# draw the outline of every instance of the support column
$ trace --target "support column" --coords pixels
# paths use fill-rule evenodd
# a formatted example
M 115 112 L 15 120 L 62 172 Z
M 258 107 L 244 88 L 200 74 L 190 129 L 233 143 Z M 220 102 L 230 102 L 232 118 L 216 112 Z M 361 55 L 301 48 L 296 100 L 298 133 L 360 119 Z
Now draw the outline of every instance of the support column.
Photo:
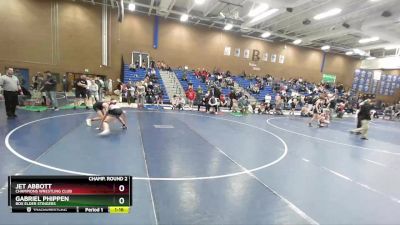
M 320 70 L 321 74 L 324 70 L 324 69 L 326 58 L 326 54 L 328 53 L 324 52 L 323 55 L 323 57 Z
M 153 41 L 153 48 L 156 49 L 158 48 L 158 43 L 159 27 L 159 16 L 155 16 L 154 23 Z
M 107 0 L 103 0 L 102 13 L 102 65 L 104 66 L 108 66 L 108 9 Z

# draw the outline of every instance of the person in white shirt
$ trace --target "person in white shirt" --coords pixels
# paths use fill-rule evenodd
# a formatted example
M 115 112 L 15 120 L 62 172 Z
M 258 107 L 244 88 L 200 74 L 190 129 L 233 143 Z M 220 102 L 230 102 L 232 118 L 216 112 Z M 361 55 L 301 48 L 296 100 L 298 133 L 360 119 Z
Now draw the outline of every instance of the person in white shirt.
M 18 116 L 15 115 L 16 107 L 18 104 L 18 94 L 23 94 L 22 91 L 19 80 L 18 79 L 14 74 L 14 72 L 13 68 L 8 68 L 6 75 L 2 75 L 0 78 L 0 85 L 3 89 L 3 93 L 5 102 L 5 106 L 6 112 L 8 119 L 12 119 Z
M 268 105 L 271 101 L 272 96 L 271 98 L 271 96 L 267 94 L 266 96 L 265 94 L 265 103 L 268 103 Z
M 90 97 L 92 104 L 92 106 L 95 102 L 99 101 L 99 88 L 97 84 L 96 83 L 93 78 L 90 78 L 90 81 L 88 86 L 90 93 Z

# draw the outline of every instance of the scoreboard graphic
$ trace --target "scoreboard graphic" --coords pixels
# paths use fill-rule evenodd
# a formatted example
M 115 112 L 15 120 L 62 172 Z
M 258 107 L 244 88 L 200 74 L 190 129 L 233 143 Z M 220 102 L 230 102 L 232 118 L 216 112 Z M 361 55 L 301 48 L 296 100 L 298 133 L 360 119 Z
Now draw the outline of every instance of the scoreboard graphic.
M 131 176 L 10 176 L 8 180 L 8 203 L 13 213 L 129 213 L 132 202 L 132 180 Z

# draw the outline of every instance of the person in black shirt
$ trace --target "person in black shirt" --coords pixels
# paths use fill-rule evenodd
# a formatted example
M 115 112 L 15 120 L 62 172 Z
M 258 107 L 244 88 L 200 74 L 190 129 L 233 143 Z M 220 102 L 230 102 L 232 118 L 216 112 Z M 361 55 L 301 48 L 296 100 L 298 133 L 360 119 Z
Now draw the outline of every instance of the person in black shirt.
M 43 91 L 47 92 L 46 93 L 46 96 L 51 100 L 51 104 L 54 110 L 56 111 L 60 110 L 58 108 L 58 102 L 56 96 L 56 90 L 57 82 L 53 76 L 52 75 L 50 71 L 47 71 L 45 72 L 46 76 L 46 81 L 44 84 Z
M 357 116 L 358 116 L 358 118 L 361 122 L 361 127 L 359 128 L 354 129 L 349 132 L 354 133 L 361 133 L 361 139 L 366 140 L 368 139 L 367 136 L 368 131 L 369 127 L 369 122 L 371 119 L 371 117 L 370 112 L 372 107 L 370 103 L 371 102 L 370 99 L 368 99 L 361 103 L 360 104 L 360 110 Z
M 66 93 L 68 92 L 68 81 L 67 76 L 68 75 L 64 74 L 62 80 L 61 80 L 63 88 L 63 92 Z
M 334 94 L 333 96 L 329 98 L 329 104 L 328 102 L 329 112 L 329 117 L 330 119 L 333 118 L 333 114 L 336 110 L 337 100 L 336 101 L 336 97 Z
M 87 105 L 87 89 L 88 83 L 85 75 L 81 75 L 76 81 L 75 79 L 75 97 L 74 108 L 75 110 L 77 106 L 79 106 L 81 100 L 83 100 L 86 106 L 86 109 L 89 109 Z

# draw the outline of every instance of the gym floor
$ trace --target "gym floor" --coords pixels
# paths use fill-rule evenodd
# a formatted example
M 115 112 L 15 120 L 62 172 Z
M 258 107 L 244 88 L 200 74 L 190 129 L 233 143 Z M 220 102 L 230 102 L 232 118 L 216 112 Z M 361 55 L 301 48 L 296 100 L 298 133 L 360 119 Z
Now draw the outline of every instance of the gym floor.
M 400 181 L 398 177 L 400 157 L 399 122 L 376 120 L 370 125 L 369 140 L 364 141 L 348 132 L 356 123 L 354 118 L 335 119 L 327 128 L 308 127 L 305 118 L 296 118 L 253 115 L 237 117 L 227 113 L 216 115 L 187 111 L 142 111 L 127 109 L 128 130 L 122 130 L 117 122 L 112 125 L 112 133 L 105 137 L 99 137 L 94 127 L 86 127 L 85 118 L 94 114 L 93 110 L 62 110 L 58 112 L 49 111 L 38 113 L 19 110 L 17 120 L 7 120 L 3 112 L 0 117 L 0 155 L 0 224 L 400 224 Z M 135 177 L 133 183 L 133 204 L 130 215 L 93 214 L 12 214 L 7 205 L 7 176 L 16 174 L 31 175 L 71 175 L 75 174 L 128 175 Z M 5 112 L 1 102 L 0 111 Z

